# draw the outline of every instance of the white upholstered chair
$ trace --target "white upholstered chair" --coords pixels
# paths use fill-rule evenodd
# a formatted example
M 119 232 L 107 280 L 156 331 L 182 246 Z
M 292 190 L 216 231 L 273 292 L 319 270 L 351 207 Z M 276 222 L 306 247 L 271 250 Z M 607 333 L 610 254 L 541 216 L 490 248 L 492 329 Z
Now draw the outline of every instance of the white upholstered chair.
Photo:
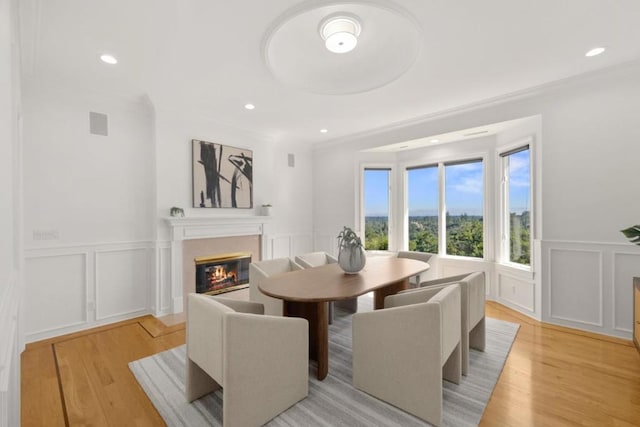
M 353 337 L 353 386 L 435 425 L 442 425 L 443 398 L 442 383 L 443 378 L 459 384 L 461 375 L 460 314 L 460 286 L 455 284 L 447 287 L 425 301 L 421 294 L 403 296 L 401 301 L 394 295 L 385 298 L 385 309 L 354 314 L 352 319 Z
M 436 292 L 453 283 L 459 283 L 461 288 L 461 323 L 462 363 L 462 374 L 467 376 L 469 368 L 469 348 L 473 348 L 484 352 L 486 343 L 485 306 L 486 293 L 485 292 L 485 272 L 473 272 L 473 273 L 450 276 L 433 280 L 421 282 L 419 288 L 402 291 L 396 295 L 408 294 L 415 292 L 422 292 L 428 289 L 432 290 L 427 292 Z
M 337 263 L 337 259 L 333 256 L 325 252 L 319 251 L 321 252 L 314 252 L 301 255 L 295 257 L 295 262 L 303 268 L 311 268 L 323 265 Z M 329 322 L 331 323 L 333 319 L 333 309 L 334 305 L 353 313 L 357 311 L 357 297 L 349 299 L 333 302 L 329 304 Z
M 282 300 L 270 297 L 262 293 L 259 288 L 261 281 L 268 277 L 279 274 L 302 269 L 302 267 L 297 264 L 290 258 L 276 258 L 278 259 L 265 260 L 251 263 L 249 266 L 249 280 L 250 284 L 249 289 L 249 297 L 251 301 L 262 303 L 264 307 L 265 314 L 283 316 L 283 304 Z
M 261 315 L 263 308 L 261 304 L 189 293 L 186 324 L 187 338 L 186 400 L 190 402 L 221 387 L 223 391 L 223 427 L 261 426 L 308 395 L 308 325 L 305 319 Z
M 414 251 L 398 251 L 397 256 L 399 258 L 405 258 L 412 259 L 428 263 L 431 258 L 434 254 L 424 252 Z M 421 275 L 419 274 L 410 278 L 410 283 L 413 287 L 417 287 L 421 280 Z

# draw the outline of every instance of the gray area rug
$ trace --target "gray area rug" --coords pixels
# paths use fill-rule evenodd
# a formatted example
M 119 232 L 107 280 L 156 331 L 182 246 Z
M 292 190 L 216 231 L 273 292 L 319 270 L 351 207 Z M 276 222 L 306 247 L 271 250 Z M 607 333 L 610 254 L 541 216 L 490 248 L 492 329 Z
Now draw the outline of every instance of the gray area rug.
M 323 382 L 315 378 L 315 366 L 311 365 L 309 373 L 309 396 L 269 422 L 268 426 L 422 426 L 430 424 L 352 387 L 351 370 L 351 316 L 336 308 L 334 322 L 330 326 L 329 373 Z M 168 426 L 221 426 L 223 393 L 219 390 L 192 403 L 187 403 L 184 396 L 186 347 L 183 345 L 167 351 L 129 363 L 130 368 Z M 457 385 L 444 381 L 444 425 L 453 427 L 476 426 L 479 422 L 503 367 L 520 325 L 487 317 L 487 343 L 485 353 L 473 350 L 470 355 L 470 371 L 468 376 L 463 376 L 461 383 Z M 367 300 L 363 297 L 359 310 L 371 310 Z

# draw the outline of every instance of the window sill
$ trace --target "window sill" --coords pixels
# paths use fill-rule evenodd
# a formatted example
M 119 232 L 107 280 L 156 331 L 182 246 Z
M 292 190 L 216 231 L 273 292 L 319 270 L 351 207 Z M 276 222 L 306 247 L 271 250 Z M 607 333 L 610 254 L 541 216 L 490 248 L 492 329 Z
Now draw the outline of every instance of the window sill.
M 514 263 L 496 263 L 496 269 L 502 271 L 502 272 L 517 278 L 533 281 L 535 274 L 533 270 L 530 266 L 525 266 Z

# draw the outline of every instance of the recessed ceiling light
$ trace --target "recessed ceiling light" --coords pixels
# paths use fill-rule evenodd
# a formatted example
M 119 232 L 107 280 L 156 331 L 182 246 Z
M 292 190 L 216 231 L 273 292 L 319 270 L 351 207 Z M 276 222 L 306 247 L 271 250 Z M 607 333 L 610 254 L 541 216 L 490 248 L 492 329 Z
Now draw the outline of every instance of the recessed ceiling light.
M 245 104 L 244 108 L 248 110 L 252 110 L 255 109 L 255 105 L 250 103 L 246 103 L 248 104 Z
M 101 60 L 105 63 L 112 65 L 114 65 L 118 63 L 118 60 L 113 56 L 109 54 L 102 54 L 100 57 Z
M 432 143 L 436 143 L 440 141 L 437 139 L 432 139 L 428 142 Z
M 329 130 L 322 128 L 324 129 L 320 129 L 320 133 L 327 133 L 328 131 Z
M 596 47 L 586 52 L 585 56 L 587 57 L 591 57 L 599 55 L 605 51 L 605 48 L 603 47 Z

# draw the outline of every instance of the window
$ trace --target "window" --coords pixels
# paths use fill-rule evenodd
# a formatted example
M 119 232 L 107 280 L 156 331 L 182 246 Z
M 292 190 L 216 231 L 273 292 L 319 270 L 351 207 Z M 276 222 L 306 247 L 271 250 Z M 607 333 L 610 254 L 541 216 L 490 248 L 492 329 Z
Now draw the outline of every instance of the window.
M 446 237 L 446 254 L 453 255 L 483 258 L 483 163 L 481 159 L 444 164 L 445 174 Z
M 438 240 L 439 172 L 438 165 L 407 168 L 407 197 L 408 219 L 408 249 L 414 251 L 438 253 Z
M 529 266 L 531 262 L 530 250 L 531 234 L 531 214 L 530 203 L 531 199 L 530 164 L 530 150 L 528 145 L 500 154 L 502 158 L 503 176 L 502 185 L 503 215 L 502 221 L 503 227 L 503 233 L 502 258 L 507 261 Z
M 365 233 L 365 249 L 370 250 L 387 250 L 389 238 L 390 188 L 390 175 L 391 169 L 387 168 L 364 168 L 364 199 Z

